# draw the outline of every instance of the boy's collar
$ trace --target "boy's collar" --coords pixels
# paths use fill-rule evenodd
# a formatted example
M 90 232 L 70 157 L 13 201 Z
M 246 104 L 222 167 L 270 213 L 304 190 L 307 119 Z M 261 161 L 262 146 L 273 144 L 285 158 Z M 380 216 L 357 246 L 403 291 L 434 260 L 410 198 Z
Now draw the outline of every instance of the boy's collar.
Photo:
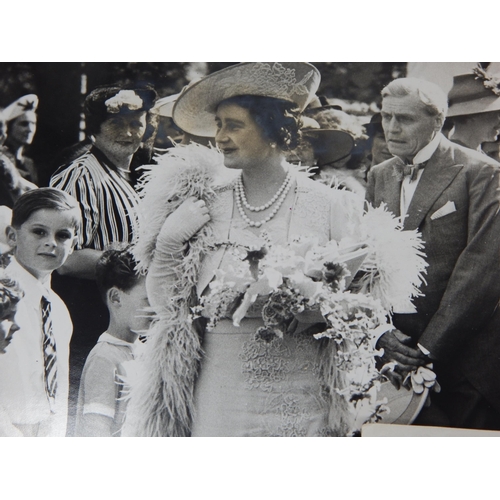
M 50 297 L 51 291 L 51 273 L 43 280 L 39 280 L 21 265 L 13 255 L 7 268 L 7 272 L 15 279 L 20 281 L 21 287 L 25 293 L 25 296 L 30 296 L 36 300 L 37 300 L 37 296 L 45 295 Z

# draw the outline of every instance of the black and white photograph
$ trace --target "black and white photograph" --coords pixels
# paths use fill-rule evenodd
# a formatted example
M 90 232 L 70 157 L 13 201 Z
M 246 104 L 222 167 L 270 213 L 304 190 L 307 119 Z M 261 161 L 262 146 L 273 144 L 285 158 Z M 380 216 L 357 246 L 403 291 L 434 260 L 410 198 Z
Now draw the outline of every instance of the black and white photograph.
M 2 318 L 0 333 L 0 429 L 4 493 L 12 498 L 135 497 L 300 498 L 340 495 L 355 498 L 402 494 L 408 499 L 490 497 L 495 493 L 491 438 L 500 437 L 499 326 L 500 62 L 456 62 L 497 59 L 493 17 L 464 16 L 461 7 L 445 15 L 437 5 L 252 3 L 122 4 L 6 4 L 0 74 L 0 288 Z
M 500 269 L 498 263 L 500 232 L 499 202 L 500 62 L 386 63 L 286 62 L 202 63 L 0 63 L 1 113 L 1 167 L 2 354 L 0 360 L 0 431 L 2 436 L 51 437 L 257 437 L 400 435 L 470 435 L 500 431 L 499 327 Z

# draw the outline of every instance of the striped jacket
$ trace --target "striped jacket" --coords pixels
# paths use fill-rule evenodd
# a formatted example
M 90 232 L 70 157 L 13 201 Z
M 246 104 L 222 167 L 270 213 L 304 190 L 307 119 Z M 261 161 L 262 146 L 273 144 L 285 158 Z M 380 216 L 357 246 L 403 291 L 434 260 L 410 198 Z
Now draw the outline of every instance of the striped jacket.
M 90 151 L 79 157 L 66 167 L 55 172 L 50 181 L 50 186 L 64 190 L 78 200 L 81 207 L 83 219 L 83 226 L 76 249 L 89 248 L 99 250 L 103 250 L 113 243 L 132 243 L 137 234 L 137 216 L 136 211 L 139 200 L 138 196 L 131 184 L 124 179 L 101 151 L 94 147 Z

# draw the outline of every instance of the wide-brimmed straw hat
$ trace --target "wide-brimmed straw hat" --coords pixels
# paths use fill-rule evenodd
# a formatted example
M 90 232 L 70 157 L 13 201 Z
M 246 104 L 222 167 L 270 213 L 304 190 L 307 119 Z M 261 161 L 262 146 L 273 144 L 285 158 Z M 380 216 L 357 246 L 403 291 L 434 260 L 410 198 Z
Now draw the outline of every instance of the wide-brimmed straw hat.
M 455 76 L 453 80 L 453 86 L 448 95 L 449 107 L 447 117 L 451 117 L 482 113 L 500 110 L 500 92 L 493 78 L 482 78 L 476 74 L 471 73 Z
M 317 91 L 321 79 L 319 71 L 311 64 L 302 62 L 284 63 L 254 63 L 241 63 L 211 74 L 186 88 L 177 99 L 173 109 L 173 120 L 182 130 L 198 136 L 211 137 L 215 136 L 216 130 L 214 116 L 218 105 L 223 101 L 234 96 L 247 95 L 263 96 L 281 99 L 295 103 L 302 112 Z

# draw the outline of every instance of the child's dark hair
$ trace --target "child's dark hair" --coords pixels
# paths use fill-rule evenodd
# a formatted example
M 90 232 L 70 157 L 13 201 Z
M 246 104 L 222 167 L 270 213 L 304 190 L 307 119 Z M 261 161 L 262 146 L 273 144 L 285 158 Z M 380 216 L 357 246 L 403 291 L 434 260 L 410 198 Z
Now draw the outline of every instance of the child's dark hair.
M 110 288 L 115 287 L 123 291 L 127 291 L 134 287 L 142 277 L 136 270 L 136 262 L 131 252 L 129 247 L 119 250 L 115 249 L 105 251 L 96 263 L 96 276 L 98 288 L 102 299 L 106 304 L 106 294 Z
M 80 230 L 82 222 L 82 217 L 80 207 L 76 199 L 65 192 L 59 189 L 47 187 L 30 190 L 23 194 L 15 203 L 12 209 L 12 220 L 11 225 L 17 229 L 28 220 L 33 213 L 39 210 L 46 209 L 50 209 L 62 211 L 71 211 L 73 216 L 72 221 L 76 233 Z
M 263 131 L 264 136 L 277 145 L 283 151 L 294 150 L 298 145 L 300 137 L 300 130 L 301 122 L 299 109 L 295 103 L 284 100 L 265 96 L 249 95 L 243 95 L 241 96 L 234 96 L 221 102 L 226 103 L 235 104 L 247 110 L 255 121 Z
M 19 287 L 16 281 L 15 281 L 9 277 L 2 271 L 0 274 L 0 321 L 4 319 L 15 305 L 21 300 L 24 295 L 24 293 Z

